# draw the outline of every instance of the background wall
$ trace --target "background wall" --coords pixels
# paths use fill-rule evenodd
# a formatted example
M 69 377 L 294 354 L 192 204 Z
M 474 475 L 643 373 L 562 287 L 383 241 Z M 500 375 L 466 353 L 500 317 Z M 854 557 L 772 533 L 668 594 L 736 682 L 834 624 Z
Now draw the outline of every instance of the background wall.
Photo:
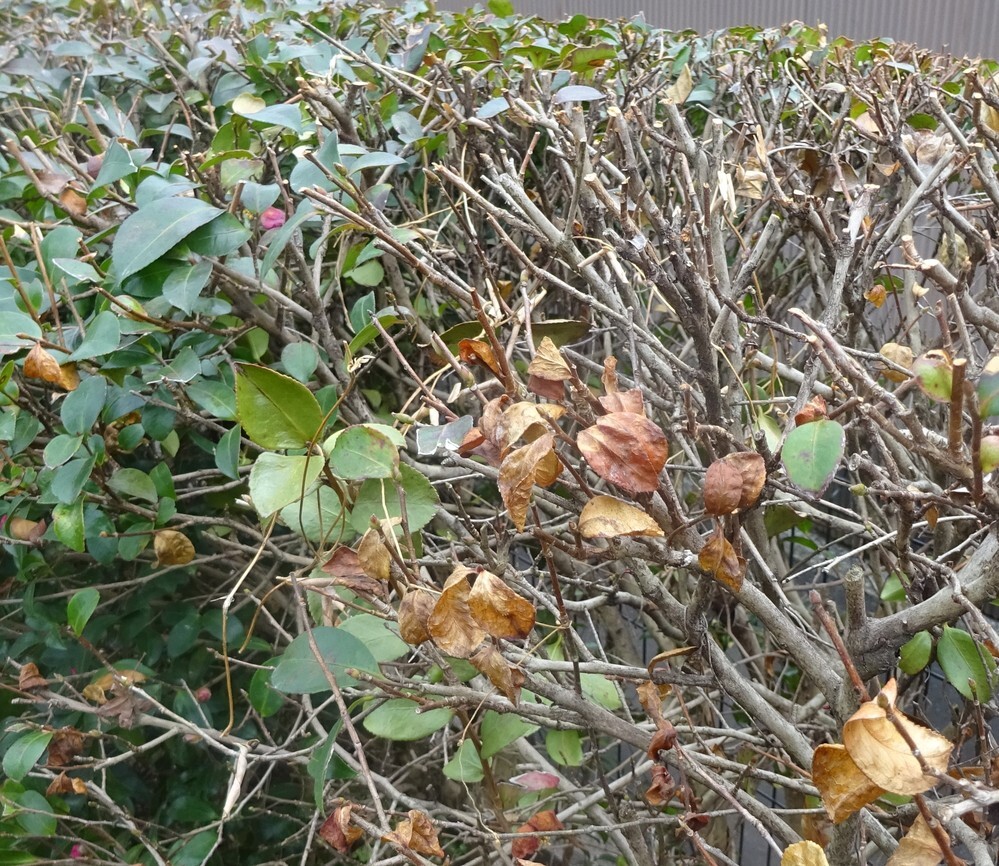
M 958 54 L 999 58 L 999 3 L 994 0 L 817 0 L 513 0 L 517 13 L 562 19 L 577 13 L 606 18 L 630 17 L 642 11 L 651 24 L 672 29 L 714 30 L 741 24 L 775 26 L 796 19 L 811 24 L 827 22 L 831 36 L 844 34 L 857 39 L 886 36 L 936 49 L 946 49 Z M 474 4 L 466 0 L 438 0 L 438 9 L 459 10 Z

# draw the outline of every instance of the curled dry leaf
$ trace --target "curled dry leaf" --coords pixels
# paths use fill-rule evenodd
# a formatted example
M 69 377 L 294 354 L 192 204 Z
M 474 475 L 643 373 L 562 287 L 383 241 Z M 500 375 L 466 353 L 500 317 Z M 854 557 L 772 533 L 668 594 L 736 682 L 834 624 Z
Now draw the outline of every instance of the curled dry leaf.
M 525 401 L 520 401 L 509 406 L 498 419 L 494 435 L 494 440 L 504 454 L 513 445 L 523 438 L 528 442 L 532 442 L 549 431 L 548 422 L 556 422 L 566 411 L 562 406 L 547 404 L 537 404 Z
M 498 447 L 502 447 L 502 433 L 504 425 L 504 413 L 511 404 L 510 398 L 504 394 L 487 402 L 483 408 L 479 421 L 478 426 L 485 438 Z
M 528 390 L 540 396 L 555 400 L 561 399 L 564 394 L 563 382 L 572 379 L 571 370 L 554 343 L 549 337 L 544 337 L 539 345 L 535 356 L 528 367 Z
M 48 767 L 63 767 L 70 763 L 75 757 L 84 751 L 84 735 L 73 727 L 66 727 L 55 732 L 48 746 Z
M 579 520 L 579 531 L 584 538 L 612 538 L 626 536 L 632 537 L 639 536 L 661 537 L 665 534 L 662 529 L 651 516 L 641 509 L 610 496 L 598 495 L 589 500 L 582 510 Z
M 651 806 L 658 807 L 665 806 L 676 794 L 677 786 L 668 769 L 662 765 L 655 765 L 651 771 L 651 784 L 644 794 L 644 798 Z
M 840 823 L 861 808 L 879 798 L 886 791 L 876 785 L 862 773 L 850 756 L 845 746 L 838 744 L 822 744 L 814 751 L 812 769 L 813 782 L 821 795 L 825 809 L 834 824 Z
M 339 578 L 349 578 L 363 576 L 364 572 L 361 566 L 358 554 L 350 548 L 345 546 L 341 546 L 336 548 L 321 568 L 324 573 Z
M 386 840 L 421 855 L 442 858 L 446 856 L 439 843 L 437 831 L 428 815 L 420 810 L 411 810 L 408 814 L 408 818 L 398 823 L 393 831 L 385 836 Z
M 475 620 L 490 636 L 511 640 L 518 640 L 526 638 L 534 627 L 535 619 L 535 610 L 533 604 L 520 596 L 507 586 L 499 577 L 487 571 L 482 571 L 478 575 L 468 597 L 468 605 Z
M 154 533 L 154 550 L 159 566 L 183 565 L 191 562 L 195 556 L 195 549 L 193 544 L 184 534 L 175 530 L 165 529 Z
M 75 363 L 60 364 L 53 355 L 36 343 L 29 352 L 24 360 L 23 372 L 26 377 L 38 379 L 55 385 L 69 391 L 75 390 L 80 385 L 80 380 Z
M 34 544 L 38 543 L 46 531 L 47 525 L 45 521 L 36 521 L 16 516 L 8 519 L 6 523 L 7 531 L 11 538 L 27 542 Z
M 22 691 L 29 691 L 34 689 L 47 687 L 49 684 L 48 680 L 41 676 L 39 669 L 35 663 L 30 662 L 23 665 L 19 673 L 18 682 L 18 689 Z
M 337 807 L 320 827 L 317 834 L 336 851 L 346 854 L 363 835 L 361 828 L 351 824 L 351 812 L 354 805 L 349 803 Z
M 880 349 L 878 353 L 893 365 L 911 370 L 914 359 L 914 354 L 912 348 L 893 342 L 887 342 Z M 905 373 L 884 364 L 880 372 L 890 381 L 900 383 L 906 381 L 909 377 L 909 373 Z
M 894 708 L 897 691 L 896 681 L 892 679 L 885 686 L 878 697 L 887 707 L 880 706 L 878 699 L 864 703 L 843 726 L 843 742 L 856 766 L 875 784 L 892 793 L 903 795 L 915 795 L 930 789 L 937 783 L 935 776 L 923 773 L 920 764 L 899 729 L 904 731 L 920 752 L 927 766 L 940 773 L 946 772 L 953 744 L 941 735 L 908 719 Z M 888 718 L 888 711 L 894 715 L 894 721 Z
M 943 858 L 943 853 L 932 831 L 923 816 L 919 814 L 885 866 L 937 866 Z
M 808 423 L 825 419 L 828 414 L 828 409 L 826 401 L 823 397 L 816 395 L 811 398 L 805 405 L 800 412 L 796 413 L 794 420 L 796 426 L 801 426 Z
M 745 451 L 729 454 L 722 458 L 722 462 L 733 467 L 741 474 L 741 494 L 738 507 L 742 510 L 752 507 L 758 500 L 766 481 L 766 464 L 762 456 L 755 452 Z
M 407 592 L 400 604 L 398 618 L 400 634 L 403 640 L 413 646 L 417 646 L 432 638 L 428 628 L 428 623 L 436 602 L 434 595 L 424 589 L 415 589 Z
M 460 359 L 471 366 L 482 366 L 487 368 L 498 378 L 502 378 L 502 372 L 491 345 L 486 341 L 474 339 L 461 339 L 458 344 Z
M 492 684 L 514 705 L 518 704 L 521 689 L 526 678 L 521 670 L 511 666 L 496 647 L 487 644 L 483 646 L 468 659 L 476 669 L 487 677 Z
M 45 792 L 46 796 L 53 795 L 67 795 L 72 794 L 81 795 L 85 795 L 87 792 L 86 784 L 82 779 L 69 777 L 65 772 L 62 772 L 50 783 Z
M 648 757 L 652 760 L 658 760 L 660 751 L 668 751 L 672 749 L 675 744 L 677 737 L 677 732 L 672 723 L 665 719 L 659 719 L 657 730 L 653 736 L 647 751 Z
M 80 192 L 71 186 L 67 186 L 59 195 L 59 201 L 62 208 L 70 215 L 78 217 L 85 215 L 87 211 L 87 198 Z
M 708 468 L 704 479 L 703 494 L 704 504 L 706 512 L 714 516 L 718 516 L 730 514 L 738 510 L 742 495 L 742 475 L 736 467 L 722 460 L 716 460 Z
M 626 412 L 615 412 L 598 418 L 596 424 L 578 433 L 577 444 L 586 460 L 597 475 L 631 493 L 654 492 L 658 487 L 660 474 L 668 457 L 668 443 L 662 430 L 643 415 Z
M 644 414 L 644 399 L 642 393 L 638 388 L 623 392 L 619 390 L 616 370 L 617 360 L 613 357 L 607 357 L 604 363 L 604 369 L 601 379 L 606 394 L 598 399 L 600 403 L 606 412 L 611 413 L 620 412 L 638 414 Z
M 698 561 L 701 568 L 711 573 L 715 579 L 737 592 L 741 589 L 744 576 L 744 563 L 738 556 L 732 545 L 724 536 L 721 527 L 717 527 L 707 540 L 698 555 Z
M 541 837 L 535 834 L 564 829 L 564 826 L 553 810 L 545 810 L 534 815 L 525 823 L 516 828 L 516 832 L 523 835 L 513 841 L 511 849 L 512 856 L 518 859 L 531 857 L 540 849 L 542 842 Z
M 498 483 L 499 490 L 511 519 L 518 530 L 522 531 L 525 527 L 527 513 L 533 491 L 534 484 L 538 482 L 539 471 L 545 476 L 540 480 L 551 482 L 550 477 L 553 468 L 547 464 L 542 465 L 548 455 L 553 453 L 553 438 L 551 434 L 544 434 L 533 442 L 509 453 L 503 460 L 499 468 Z
M 662 703 L 671 692 L 673 688 L 668 684 L 657 684 L 651 681 L 644 681 L 636 689 L 637 695 L 647 717 L 659 726 L 664 720 L 662 709 Z
M 381 533 L 374 529 L 369 529 L 364 535 L 358 545 L 357 554 L 359 566 L 367 577 L 380 581 L 387 581 L 390 575 L 391 555 L 383 540 Z
M 791 844 L 785 849 L 781 861 L 781 866 L 828 866 L 828 861 L 821 847 L 814 842 L 808 841 L 802 841 Z
M 486 633 L 473 617 L 468 604 L 471 587 L 467 578 L 472 573 L 471 569 L 458 565 L 447 580 L 440 596 L 436 603 L 427 623 L 428 632 L 438 647 L 447 654 L 461 658 L 468 658 L 485 638 Z

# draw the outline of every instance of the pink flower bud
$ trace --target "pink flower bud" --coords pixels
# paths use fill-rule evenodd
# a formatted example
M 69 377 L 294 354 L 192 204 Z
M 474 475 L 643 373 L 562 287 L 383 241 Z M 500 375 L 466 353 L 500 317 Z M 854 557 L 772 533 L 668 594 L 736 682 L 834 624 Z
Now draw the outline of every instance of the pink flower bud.
M 86 856 L 86 850 L 84 845 L 80 843 L 76 843 L 71 847 L 70 857 L 73 859 L 81 859 Z
M 212 693 L 208 687 L 202 686 L 195 693 L 195 697 L 199 703 L 205 703 L 211 699 Z
M 286 215 L 284 211 L 276 207 L 271 206 L 265 209 L 260 215 L 260 224 L 263 229 L 268 230 L 279 228 L 284 225 L 286 219 Z

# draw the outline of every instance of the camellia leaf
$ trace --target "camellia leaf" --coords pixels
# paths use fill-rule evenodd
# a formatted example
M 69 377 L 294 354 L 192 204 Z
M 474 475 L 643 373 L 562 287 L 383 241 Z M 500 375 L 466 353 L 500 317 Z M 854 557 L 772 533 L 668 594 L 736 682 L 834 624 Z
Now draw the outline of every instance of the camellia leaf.
M 824 807 L 833 823 L 839 824 L 859 809 L 879 798 L 885 791 L 870 780 L 855 764 L 845 746 L 838 744 L 822 744 L 814 752 L 812 766 L 813 781 L 822 798 Z
M 554 104 L 562 104 L 571 102 L 590 101 L 594 101 L 601 100 L 606 98 L 605 94 L 593 87 L 582 85 L 570 85 L 560 89 L 555 95 L 552 100 Z
M 306 386 L 292 378 L 261 366 L 242 365 L 236 375 L 236 403 L 237 417 L 249 437 L 262 447 L 271 449 L 302 448 L 321 435 L 324 415 L 316 398 Z
M 485 777 L 481 759 L 471 739 L 467 739 L 462 742 L 454 756 L 443 768 L 442 772 L 446 778 L 465 783 L 478 783 Z
M 487 571 L 482 571 L 477 576 L 468 598 L 468 605 L 472 615 L 478 624 L 492 637 L 510 640 L 522 640 L 528 636 L 534 627 L 535 619 L 534 605 L 517 594 L 498 577 Z
M 582 748 L 582 737 L 579 731 L 569 730 L 549 730 L 546 735 L 546 750 L 550 759 L 557 764 L 576 767 L 582 765 L 584 758 Z
M 81 635 L 87 623 L 100 602 L 100 593 L 96 588 L 88 587 L 75 593 L 70 599 L 67 605 L 67 620 L 70 627 L 77 636 Z
M 498 487 L 511 519 L 518 530 L 523 531 L 535 483 L 539 483 L 539 469 L 546 456 L 553 453 L 554 438 L 550 433 L 545 433 L 533 442 L 509 453 L 500 465 L 498 477 Z
M 182 197 L 170 197 L 156 202 L 133 213 L 119 227 L 112 246 L 112 254 L 117 276 L 121 281 L 154 262 L 198 228 L 220 215 L 223 211 L 196 198 Z
M 52 516 L 52 529 L 57 539 L 71 549 L 77 552 L 83 552 L 85 548 L 85 524 L 82 498 L 72 503 L 56 505 L 53 509 Z
M 899 668 L 906 674 L 915 675 L 924 669 L 929 662 L 932 650 L 932 637 L 929 631 L 920 631 L 900 648 Z
M 329 455 L 329 466 L 334 475 L 347 480 L 360 480 L 372 478 L 392 478 L 398 470 L 399 460 L 398 448 L 384 434 L 365 425 L 356 425 L 341 432 L 337 437 L 333 448 Z
M 389 483 L 384 479 L 369 479 L 362 484 L 355 500 L 351 515 L 351 526 L 361 535 L 371 527 L 372 516 L 378 520 L 399 518 L 401 514 L 399 495 L 396 491 L 396 482 Z M 437 512 L 439 501 L 436 491 L 424 475 L 403 463 L 399 468 L 400 486 L 405 495 L 407 523 L 411 532 L 415 532 L 430 522 Z
M 530 724 L 517 716 L 509 713 L 500 713 L 490 710 L 484 713 L 480 727 L 480 736 L 482 748 L 482 758 L 489 759 L 506 747 L 522 737 L 527 736 L 538 730 L 538 726 Z
M 991 358 L 984 367 L 977 386 L 977 394 L 979 409 L 979 413 L 982 418 L 999 415 L 999 355 Z
M 17 782 L 24 778 L 35 765 L 49 744 L 53 736 L 53 732 L 37 731 L 30 731 L 12 743 L 4 755 L 2 766 L 5 776 Z
M 845 431 L 837 421 L 822 419 L 796 427 L 787 436 L 782 453 L 782 460 L 790 480 L 801 488 L 816 494 L 821 494 L 832 479 L 843 455 L 845 444 Z
M 730 514 L 737 510 L 742 497 L 742 476 L 736 467 L 722 460 L 716 460 L 708 467 L 704 481 L 703 494 L 705 509 L 708 514 L 718 516 Z
M 486 637 L 486 631 L 473 616 L 469 604 L 471 588 L 467 578 L 473 571 L 459 564 L 448 578 L 442 591 L 427 622 L 427 628 L 436 645 L 446 654 L 467 659 Z
M 625 536 L 639 536 L 662 537 L 664 533 L 661 527 L 648 513 L 641 509 L 610 496 L 598 495 L 587 502 L 580 515 L 579 524 L 580 534 L 585 538 L 611 538 Z
M 652 492 L 658 488 L 659 474 L 665 465 L 668 454 L 667 440 L 661 429 L 642 415 L 631 412 L 612 412 L 598 418 L 595 425 L 580 432 L 577 441 L 580 450 L 597 475 L 631 493 Z
M 391 740 L 408 741 L 423 739 L 443 728 L 450 722 L 453 713 L 450 709 L 439 708 L 420 713 L 421 705 L 415 701 L 401 698 L 386 701 L 366 716 L 363 721 L 364 728 L 371 734 Z
M 261 518 L 265 518 L 302 498 L 319 475 L 324 463 L 323 457 L 282 455 L 266 452 L 257 458 L 250 472 L 249 485 L 250 496 Z
M 314 628 L 311 632 L 323 663 L 315 657 L 309 634 L 298 635 L 288 646 L 271 675 L 271 686 L 279 691 L 290 693 L 304 693 L 308 694 L 331 690 L 324 666 L 329 670 L 341 687 L 354 686 L 357 681 L 346 673 L 347 668 L 360 670 L 374 674 L 378 674 L 378 663 L 370 651 L 361 640 L 348 632 L 338 628 L 325 626 Z
M 948 626 L 944 626 L 942 635 L 937 644 L 937 659 L 949 683 L 968 700 L 977 698 L 980 702 L 987 702 L 992 696 L 992 676 L 995 671 L 995 665 L 987 651 L 983 648 L 965 631 Z
M 817 843 L 807 840 L 790 844 L 782 854 L 781 866 L 828 866 L 828 861 L 822 848 Z
M 68 361 L 84 360 L 104 356 L 114 351 L 118 348 L 120 340 L 120 323 L 117 315 L 109 310 L 104 310 L 95 317 L 87 326 L 85 335 L 79 346 L 69 356 Z

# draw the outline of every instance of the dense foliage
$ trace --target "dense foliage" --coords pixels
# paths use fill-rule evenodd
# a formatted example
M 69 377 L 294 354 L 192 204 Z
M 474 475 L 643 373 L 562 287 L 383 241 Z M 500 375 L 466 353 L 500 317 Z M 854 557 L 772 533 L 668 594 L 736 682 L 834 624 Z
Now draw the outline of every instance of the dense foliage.
M 367 3 L 15 0 L 0 11 L 0 520 L 0 721 L 0 863 L 204 864 L 501 862 L 750 863 L 768 849 L 793 864 L 996 862 L 995 598 L 999 593 L 997 437 L 999 301 L 999 98 L 994 65 L 940 57 L 886 41 L 857 45 L 802 26 L 698 35 L 576 17 L 557 24 L 515 17 L 507 0 L 462 15 L 437 15 L 421 0 L 387 11 Z

